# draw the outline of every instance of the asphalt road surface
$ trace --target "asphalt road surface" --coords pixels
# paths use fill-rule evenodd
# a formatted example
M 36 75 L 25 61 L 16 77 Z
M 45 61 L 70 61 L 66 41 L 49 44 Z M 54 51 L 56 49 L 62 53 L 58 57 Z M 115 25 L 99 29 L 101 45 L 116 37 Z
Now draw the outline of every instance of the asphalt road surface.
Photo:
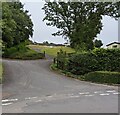
M 45 59 L 41 60 L 28 61 L 8 60 L 3 60 L 4 66 L 5 67 L 4 76 L 6 80 L 3 86 L 2 87 L 2 112 L 5 113 L 118 113 L 118 94 L 119 96 L 118 87 L 116 86 L 111 86 L 96 84 L 81 81 L 71 78 L 66 77 L 63 75 L 61 75 L 50 70 L 49 66 L 52 61 L 51 59 Z

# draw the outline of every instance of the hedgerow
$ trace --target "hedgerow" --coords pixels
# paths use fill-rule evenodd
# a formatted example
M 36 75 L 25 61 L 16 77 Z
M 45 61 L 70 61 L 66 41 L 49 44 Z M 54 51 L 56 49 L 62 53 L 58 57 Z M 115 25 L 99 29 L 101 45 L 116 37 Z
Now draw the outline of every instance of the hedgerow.
M 104 49 L 100 48 L 102 49 L 95 49 L 91 51 L 77 54 L 73 54 L 70 56 L 63 56 L 63 53 L 57 57 L 57 62 L 58 68 L 63 69 L 72 73 L 72 74 L 79 75 L 83 75 L 90 72 L 99 71 L 109 71 L 120 72 L 120 49 Z

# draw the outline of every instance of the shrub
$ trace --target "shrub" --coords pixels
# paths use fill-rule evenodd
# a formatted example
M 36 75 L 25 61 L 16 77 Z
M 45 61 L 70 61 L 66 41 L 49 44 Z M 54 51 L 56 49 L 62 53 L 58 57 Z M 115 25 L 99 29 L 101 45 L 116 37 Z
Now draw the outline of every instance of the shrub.
M 44 54 L 43 53 L 39 53 L 35 51 L 30 49 L 27 47 L 25 47 L 25 44 L 20 44 L 20 45 L 13 47 L 5 49 L 5 51 L 3 55 L 3 57 L 7 58 L 16 59 L 30 60 L 33 59 L 43 59 L 44 58 Z
M 69 64 L 68 62 L 69 67 L 68 65 L 68 71 L 69 71 L 74 74 L 81 75 L 82 75 L 89 72 L 94 71 L 96 70 L 98 62 L 97 61 L 95 57 L 96 56 L 94 56 L 89 53 L 85 53 L 83 54 L 79 54 L 73 55 L 73 56 L 69 58 Z M 90 57 L 92 58 L 87 58 Z
M 60 48 L 60 52 L 57 53 L 57 66 L 59 69 L 66 70 L 67 66 L 67 60 L 68 62 L 67 56 L 65 51 L 62 51 Z
M 91 53 L 94 55 L 96 55 L 96 58 L 98 62 L 98 66 L 99 70 L 110 71 L 118 71 L 119 73 L 120 69 L 120 49 L 95 49 L 97 50 L 93 50 Z
M 120 50 L 118 49 L 114 50 L 116 49 L 97 49 L 93 50 L 94 51 L 79 54 L 75 54 L 70 57 L 69 56 L 68 66 L 67 70 L 72 73 L 78 75 L 84 75 L 86 73 L 97 71 L 114 71 L 119 72 L 120 70 Z
M 116 72 L 102 71 L 94 71 L 96 72 L 91 72 L 87 74 L 84 75 L 83 79 L 87 81 L 95 82 L 102 83 L 116 84 L 120 84 L 120 72 Z

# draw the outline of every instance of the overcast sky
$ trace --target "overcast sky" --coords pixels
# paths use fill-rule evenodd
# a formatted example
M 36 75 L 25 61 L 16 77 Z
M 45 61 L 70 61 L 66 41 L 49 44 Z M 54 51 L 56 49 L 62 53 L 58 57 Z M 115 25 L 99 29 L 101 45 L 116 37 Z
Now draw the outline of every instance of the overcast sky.
M 59 37 L 55 37 L 51 35 L 53 33 L 57 31 L 57 28 L 48 26 L 42 21 L 43 17 L 45 16 L 44 13 L 41 8 L 43 7 L 44 3 L 45 2 L 39 1 L 38 3 L 38 0 L 34 0 L 34 2 L 29 0 L 20 0 L 21 2 L 25 4 L 24 7 L 26 9 L 30 12 L 28 13 L 31 14 L 31 18 L 33 22 L 34 26 L 34 34 L 32 38 L 31 38 L 33 41 L 40 42 L 46 41 L 56 43 L 64 43 L 67 42 L 63 39 L 65 38 Z M 99 34 L 97 38 L 101 39 L 103 41 L 104 45 L 104 46 L 109 43 L 114 41 L 118 41 L 118 21 L 116 21 L 112 18 L 106 16 L 105 18 L 104 16 L 102 23 L 103 21 L 103 29 L 100 34 Z

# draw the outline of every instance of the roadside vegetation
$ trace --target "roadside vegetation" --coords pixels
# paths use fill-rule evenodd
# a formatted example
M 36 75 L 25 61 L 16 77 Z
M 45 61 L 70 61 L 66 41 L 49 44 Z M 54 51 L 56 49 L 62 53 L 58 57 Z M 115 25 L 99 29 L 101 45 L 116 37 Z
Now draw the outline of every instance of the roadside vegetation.
M 26 43 L 21 43 L 21 44 L 14 47 L 8 48 L 5 50 L 3 57 L 5 58 L 16 59 L 29 60 L 33 59 L 31 60 L 36 59 L 43 59 L 44 58 L 44 54 L 39 52 L 37 52 L 29 48 L 24 44 Z
M 0 38 L 0 85 L 2 82 L 2 78 L 3 76 L 2 77 L 3 72 L 3 68 L 1 58 L 2 60 L 2 40 Z
M 73 74 L 70 72 L 60 69 L 58 69 L 56 64 L 51 64 L 51 69 L 55 71 L 60 74 L 62 74 L 68 77 L 75 78 L 73 79 L 78 79 L 82 81 L 87 81 L 95 83 L 105 84 L 112 85 L 119 85 L 120 83 L 120 72 L 116 72 L 104 71 L 98 71 L 90 72 L 86 74 L 82 75 L 77 75 Z
M 29 60 L 30 59 L 40 59 L 44 58 L 44 54 L 40 53 L 28 48 L 27 46 L 31 41 L 30 42 L 29 37 L 32 37 L 33 33 L 33 24 L 29 14 L 27 10 L 24 10 L 23 6 L 25 6 L 20 2 L 3 2 L 2 5 L 2 20 L 0 20 L 0 24 L 3 31 L 2 34 L 2 39 L 4 47 L 3 50 L 3 55 L 2 55 L 4 58 L 17 59 Z
M 2 79 L 3 75 L 2 77 L 3 71 L 3 67 L 1 61 L 0 64 L 0 83 L 2 83 Z
M 94 71 L 96 72 L 91 72 L 87 74 L 86 74 L 80 78 L 82 79 L 82 80 L 94 82 L 100 83 L 115 84 L 120 84 L 120 72 L 116 72 L 104 71 Z
M 74 54 L 68 53 L 68 54 L 62 50 L 60 50 L 57 56 L 54 60 L 54 64 L 51 67 L 55 69 L 55 70 L 59 70 L 65 74 L 72 77 L 73 76 L 82 80 L 90 81 L 94 82 L 114 84 L 120 84 L 120 50 L 116 50 L 102 49 L 101 47 L 103 44 L 101 40 L 94 40 L 101 31 L 103 26 L 102 21 L 102 17 L 105 16 L 109 16 L 117 20 L 120 16 L 118 12 L 120 6 L 120 2 L 113 3 L 111 2 L 104 3 L 102 2 L 53 2 L 46 2 L 44 5 L 43 9 L 45 13 L 45 17 L 44 17 L 43 21 L 46 21 L 46 25 L 50 26 L 54 26 L 58 28 L 58 31 L 52 35 L 56 36 L 61 36 L 61 35 L 67 39 L 68 38 L 70 42 L 70 47 L 75 49 L 76 52 Z
M 70 54 L 66 54 L 65 52 L 61 50 L 58 54 L 56 58 L 54 60 L 54 64 L 51 65 L 52 69 L 57 70 L 61 70 L 61 72 L 68 76 L 80 79 L 81 80 L 89 81 L 94 82 L 101 83 L 116 84 L 120 84 L 120 49 L 106 49 L 98 48 L 100 49 L 95 49 L 88 52 Z

